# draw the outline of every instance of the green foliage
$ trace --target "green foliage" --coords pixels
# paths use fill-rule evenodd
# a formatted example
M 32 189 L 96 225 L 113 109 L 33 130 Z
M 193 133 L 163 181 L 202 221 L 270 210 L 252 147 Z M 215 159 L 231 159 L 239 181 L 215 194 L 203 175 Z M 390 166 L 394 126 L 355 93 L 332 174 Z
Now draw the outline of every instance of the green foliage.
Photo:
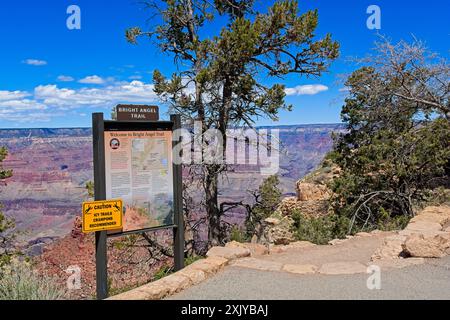
M 28 263 L 16 261 L 14 260 L 7 266 L 1 269 L 0 274 L 0 300 L 63 300 L 66 296 L 67 293 L 63 287 L 57 283 L 55 279 L 50 277 L 39 275 L 36 273 Z
M 194 255 L 189 255 L 191 256 L 186 257 L 184 262 L 185 266 L 186 267 L 194 263 L 195 262 L 203 259 L 203 257 Z
M 383 208 L 380 208 L 379 211 L 379 216 L 378 216 L 376 229 L 384 231 L 403 230 L 408 224 L 410 220 L 410 217 L 406 215 L 398 215 L 396 216 L 392 215 L 387 211 Z M 369 231 L 371 230 L 366 230 Z
M 18 253 L 12 246 L 16 234 L 12 231 L 15 227 L 15 223 L 14 220 L 7 217 L 0 211 L 0 268 L 4 265 L 9 263 L 14 255 Z M 2 165 L 2 163 L 8 155 L 8 152 L 6 148 L 2 147 L 0 150 L 0 181 L 4 180 L 11 177 L 13 173 L 12 170 L 5 170 Z M 1 210 L 1 204 L 0 207 Z
M 173 267 L 169 266 L 163 266 L 155 273 L 153 277 L 153 281 L 156 281 L 161 279 L 169 275 L 174 273 L 174 271 Z
M 123 250 L 135 247 L 140 239 L 141 238 L 140 236 L 136 234 L 131 234 L 133 235 L 128 235 L 120 238 L 120 239 L 113 242 L 114 249 L 115 248 L 119 250 Z
M 275 212 L 281 201 L 282 192 L 279 188 L 280 181 L 278 176 L 274 175 L 267 178 L 263 182 L 259 188 L 258 193 L 256 196 L 256 202 L 250 210 L 246 223 L 247 233 L 247 237 L 250 238 L 255 235 L 259 238 L 262 236 L 262 222 L 269 217 Z
M 298 211 L 293 213 L 292 218 L 294 221 L 293 230 L 296 238 L 300 241 L 308 241 L 320 245 L 328 244 L 328 242 L 334 239 L 343 239 L 348 233 L 350 222 L 348 218 L 339 216 L 334 214 L 318 217 L 306 217 Z
M 446 188 L 442 186 L 432 190 L 427 194 L 425 203 L 423 204 L 426 205 L 433 206 L 446 205 L 450 206 L 450 189 Z
M 276 121 L 281 110 L 291 110 L 292 106 L 285 102 L 285 85 L 276 82 L 281 78 L 293 74 L 300 76 L 320 76 L 339 55 L 339 44 L 331 39 L 329 33 L 321 38 L 315 37 L 318 24 L 318 14 L 317 10 L 301 13 L 297 1 L 287 0 L 277 1 L 263 13 L 258 11 L 253 1 L 237 0 L 217 0 L 213 1 L 195 0 L 190 1 L 178 0 L 163 0 L 148 3 L 148 8 L 152 9 L 161 22 L 155 29 L 147 32 L 138 27 L 131 28 L 126 31 L 126 38 L 131 44 L 136 44 L 139 37 L 149 37 L 156 41 L 162 52 L 170 54 L 178 65 L 177 72 L 171 75 L 164 75 L 156 69 L 153 75 L 155 93 L 175 111 L 182 115 L 185 120 L 190 121 L 194 120 L 202 122 L 204 131 L 210 128 L 218 129 L 222 135 L 224 156 L 226 152 L 226 130 L 233 126 L 253 127 L 257 118 L 263 117 Z M 222 213 L 218 200 L 218 176 L 227 169 L 225 165 L 205 164 L 203 184 L 208 222 L 208 239 L 210 244 L 221 244 L 224 237 L 221 226 Z M 215 35 L 211 35 L 212 26 L 218 30 Z M 206 29 L 209 35 L 204 37 Z
M 13 173 L 13 171 L 11 170 L 5 170 L 1 164 L 6 158 L 8 154 L 7 148 L 3 147 L 1 148 L 0 149 L 0 180 L 4 180 L 11 177 Z
M 245 232 L 240 227 L 235 225 L 235 226 L 232 227 L 230 235 L 230 241 L 235 241 L 241 243 L 245 243 L 248 238 Z
M 92 181 L 88 181 L 85 186 L 86 189 L 88 193 L 88 195 L 90 198 L 94 198 L 95 194 L 94 187 L 94 182 Z
M 396 228 L 403 226 L 406 220 L 414 215 L 414 207 L 425 200 L 429 190 L 435 187 L 438 180 L 449 180 L 445 170 L 450 158 L 450 121 L 437 113 L 432 116 L 433 109 L 409 98 L 402 98 L 398 92 L 414 91 L 422 88 L 423 92 L 414 92 L 418 95 L 428 92 L 416 77 L 411 76 L 416 67 L 410 72 L 407 68 L 408 61 L 400 65 L 395 64 L 406 57 L 399 54 L 396 60 L 385 61 L 389 66 L 382 64 L 363 67 L 352 74 L 348 79 L 346 85 L 350 91 L 342 111 L 342 119 L 346 124 L 348 131 L 336 137 L 334 150 L 328 157 L 342 169 L 340 176 L 335 178 L 331 187 L 336 195 L 333 205 L 337 213 L 352 219 L 351 229 Z M 435 69 L 431 66 L 421 65 L 422 70 Z M 399 48 L 389 47 L 394 51 Z

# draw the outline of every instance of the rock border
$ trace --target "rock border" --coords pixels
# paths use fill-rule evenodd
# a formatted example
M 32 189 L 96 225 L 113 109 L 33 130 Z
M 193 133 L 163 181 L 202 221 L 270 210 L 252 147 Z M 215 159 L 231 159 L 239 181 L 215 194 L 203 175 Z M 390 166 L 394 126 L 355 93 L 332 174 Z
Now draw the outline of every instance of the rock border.
M 207 258 L 195 262 L 183 269 L 177 272 L 159 280 L 115 296 L 109 298 L 106 300 L 160 300 L 175 294 L 200 283 L 209 278 L 221 270 L 233 260 L 241 258 L 250 257 L 253 252 L 265 252 L 264 246 L 252 245 L 248 247 L 244 244 L 238 244 L 233 242 L 224 247 L 213 247 L 207 254 Z

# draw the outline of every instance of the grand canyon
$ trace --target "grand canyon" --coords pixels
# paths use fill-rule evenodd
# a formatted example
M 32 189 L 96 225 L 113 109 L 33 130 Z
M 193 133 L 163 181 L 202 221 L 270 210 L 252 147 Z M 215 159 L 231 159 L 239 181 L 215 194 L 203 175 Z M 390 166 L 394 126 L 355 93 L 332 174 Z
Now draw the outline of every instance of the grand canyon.
M 8 147 L 9 155 L 3 164 L 5 169 L 13 169 L 13 176 L 1 187 L 0 198 L 4 212 L 16 221 L 17 228 L 20 232 L 18 239 L 20 245 L 26 247 L 30 255 L 40 255 L 46 245 L 69 234 L 72 230 L 75 218 L 80 215 L 81 203 L 89 198 L 85 186 L 87 182 L 93 180 L 92 147 L 91 128 L 74 128 L 72 129 L 20 129 L 0 130 L 0 146 Z M 302 125 L 271 127 L 280 130 L 281 154 L 280 173 L 281 187 L 287 197 L 295 191 L 295 182 L 316 168 L 332 146 L 331 133 L 344 130 L 341 124 L 326 124 L 322 125 Z M 241 200 L 245 190 L 255 190 L 264 178 L 258 170 L 244 166 L 232 172 L 228 173 L 221 186 L 221 198 L 229 200 Z

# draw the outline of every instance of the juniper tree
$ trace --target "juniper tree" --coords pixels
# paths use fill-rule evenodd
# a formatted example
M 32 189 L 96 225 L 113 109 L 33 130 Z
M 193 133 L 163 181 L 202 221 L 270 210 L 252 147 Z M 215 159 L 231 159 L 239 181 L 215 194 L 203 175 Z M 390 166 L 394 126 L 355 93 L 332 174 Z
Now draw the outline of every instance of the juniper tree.
M 446 168 L 450 154 L 450 126 L 448 115 L 448 106 L 449 70 L 447 60 L 436 60 L 430 63 L 429 55 L 420 43 L 408 44 L 404 42 L 394 45 L 385 41 L 378 45 L 375 53 L 361 61 L 365 65 L 351 74 L 346 83 L 349 90 L 342 112 L 342 118 L 349 130 L 337 137 L 334 151 L 331 156 L 342 169 L 341 175 L 334 180 L 333 187 L 336 194 L 335 207 L 338 212 L 352 218 L 352 227 L 367 228 L 380 227 L 380 223 L 389 223 L 397 219 L 402 223 L 414 214 L 413 206 L 424 200 L 427 191 L 440 184 L 449 182 Z
M 210 128 L 216 128 L 222 136 L 223 154 L 226 153 L 226 130 L 232 126 L 253 127 L 256 119 L 263 117 L 276 121 L 280 110 L 293 108 L 285 102 L 285 87 L 281 82 L 283 78 L 291 74 L 309 77 L 319 76 L 328 69 L 330 62 L 338 57 L 339 46 L 328 33 L 321 38 L 316 37 L 316 29 L 318 25 L 318 14 L 317 10 L 300 13 L 297 1 L 288 0 L 277 1 L 264 13 L 258 12 L 252 0 L 163 0 L 156 2 L 147 2 L 147 7 L 152 11 L 151 19 L 161 19 L 156 28 L 147 31 L 135 26 L 126 31 L 126 36 L 129 42 L 136 44 L 138 37 L 149 37 L 156 41 L 161 51 L 172 56 L 179 70 L 168 77 L 155 69 L 153 76 L 156 94 L 175 111 L 181 114 L 184 120 L 202 121 L 203 132 Z M 226 166 L 219 163 L 202 165 L 202 183 L 204 190 L 208 224 L 208 237 L 210 245 L 220 244 L 224 238 L 221 229 L 221 213 L 218 195 L 218 183 L 220 175 L 226 170 Z

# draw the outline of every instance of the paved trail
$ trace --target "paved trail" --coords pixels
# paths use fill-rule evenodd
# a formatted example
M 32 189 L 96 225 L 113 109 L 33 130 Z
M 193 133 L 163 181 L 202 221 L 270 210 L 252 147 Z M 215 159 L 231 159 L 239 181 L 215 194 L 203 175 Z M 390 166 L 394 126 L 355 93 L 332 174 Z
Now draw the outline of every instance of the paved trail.
M 381 275 L 381 290 L 369 290 L 366 285 L 368 275 L 362 274 L 333 276 L 323 275 L 295 275 L 279 272 L 267 272 L 241 268 L 229 267 L 214 277 L 171 298 L 177 300 L 233 300 L 237 299 L 250 300 L 299 300 L 310 299 L 314 300 L 321 299 L 376 299 L 450 299 L 450 256 L 436 261 L 428 261 L 425 265 L 412 266 L 402 269 L 395 269 L 383 271 Z
M 429 259 L 424 264 L 409 266 L 401 269 L 393 268 L 383 268 L 381 274 L 381 290 L 368 290 L 367 281 L 370 275 L 364 273 L 344 275 L 335 275 L 313 274 L 303 275 L 277 271 L 263 271 L 250 268 L 243 268 L 235 266 L 229 266 L 210 279 L 170 298 L 177 300 L 191 299 L 196 300 L 233 300 L 237 299 L 248 300 L 262 300 L 345 299 L 450 299 L 450 256 L 442 259 Z M 386 233 L 371 237 L 351 239 L 342 244 L 335 246 L 320 246 L 298 249 L 294 249 L 281 253 L 258 257 L 259 261 L 287 264 L 312 264 L 318 266 L 329 263 L 356 261 L 366 265 L 370 265 L 370 257 L 376 249 L 390 233 Z

